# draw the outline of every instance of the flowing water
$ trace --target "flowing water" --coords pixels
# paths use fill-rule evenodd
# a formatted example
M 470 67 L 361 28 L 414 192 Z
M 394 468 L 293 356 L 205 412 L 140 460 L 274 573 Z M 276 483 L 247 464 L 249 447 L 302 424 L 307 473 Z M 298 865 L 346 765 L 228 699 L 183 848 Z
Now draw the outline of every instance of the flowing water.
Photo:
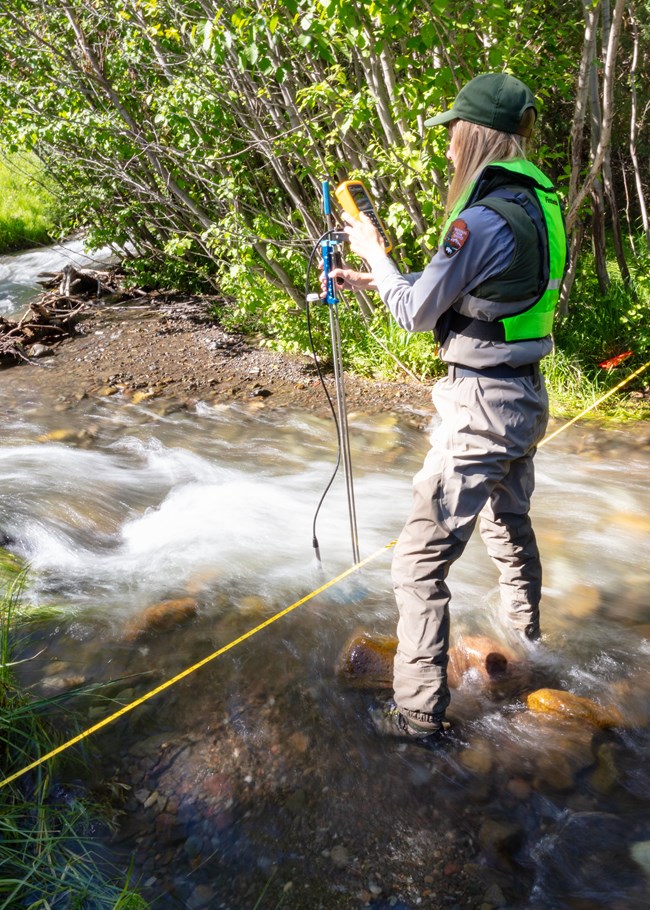
M 25 309 L 36 292 L 40 291 L 39 276 L 45 273 L 56 273 L 69 264 L 79 267 L 96 268 L 100 269 L 115 258 L 114 251 L 106 247 L 91 254 L 86 251 L 82 240 L 73 240 L 51 246 L 46 246 L 28 251 L 0 256 L 0 317 L 14 317 Z
M 650 693 L 650 427 L 641 425 L 621 428 L 572 427 L 539 451 L 533 514 L 545 566 L 542 647 L 516 653 L 537 684 L 565 689 L 622 711 L 625 728 L 605 731 L 525 711 L 522 691 L 489 692 L 472 670 L 452 696 L 457 734 L 439 753 L 378 741 L 367 723 L 372 694 L 345 688 L 336 677 L 336 657 L 351 632 L 393 634 L 396 621 L 389 576 L 390 550 L 95 735 L 86 762 L 129 784 L 126 814 L 113 850 L 132 854 L 145 893 L 158 898 L 157 907 L 363 907 L 418 907 L 634 908 L 647 906 L 650 847 L 650 737 L 646 726 Z M 59 412 L 56 398 L 34 400 L 6 372 L 0 373 L 3 400 L 0 457 L 0 529 L 5 545 L 31 565 L 26 595 L 40 617 L 22 647 L 21 677 L 41 696 L 73 684 L 116 680 L 108 695 L 82 702 L 81 725 L 92 723 L 219 649 L 349 567 L 352 562 L 344 485 L 337 479 L 316 524 L 325 574 L 314 566 L 312 516 L 335 463 L 332 423 L 305 411 L 200 404 L 191 412 L 167 402 L 138 405 L 90 399 Z M 381 549 L 397 535 L 409 507 L 410 481 L 426 452 L 426 435 L 409 415 L 374 417 L 350 415 L 361 557 Z M 508 631 L 499 625 L 496 575 L 477 537 L 451 571 L 453 638 L 481 635 L 506 644 Z M 149 634 L 138 631 L 146 608 L 178 599 L 193 606 L 188 623 Z

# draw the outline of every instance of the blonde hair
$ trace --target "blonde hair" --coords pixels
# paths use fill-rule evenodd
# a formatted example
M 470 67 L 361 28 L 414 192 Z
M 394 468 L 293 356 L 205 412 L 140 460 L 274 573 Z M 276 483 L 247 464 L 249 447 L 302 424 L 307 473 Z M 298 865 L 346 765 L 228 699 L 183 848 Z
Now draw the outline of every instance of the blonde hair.
M 447 214 L 451 212 L 463 193 L 487 165 L 493 162 L 525 157 L 525 139 L 516 135 L 500 131 L 464 120 L 456 120 L 452 128 L 452 138 L 455 148 L 455 170 L 449 189 L 447 203 Z

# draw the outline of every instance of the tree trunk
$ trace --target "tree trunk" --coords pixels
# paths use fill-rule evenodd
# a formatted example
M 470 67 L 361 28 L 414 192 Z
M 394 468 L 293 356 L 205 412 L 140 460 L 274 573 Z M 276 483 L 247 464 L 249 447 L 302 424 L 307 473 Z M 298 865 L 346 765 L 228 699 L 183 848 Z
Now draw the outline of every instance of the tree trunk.
M 594 181 L 600 172 L 606 151 L 610 144 L 613 115 L 613 96 L 616 54 L 618 49 L 621 22 L 626 0 L 616 0 L 609 36 L 604 66 L 603 88 L 602 92 L 603 98 L 602 108 L 603 115 L 600 139 L 587 177 L 573 200 L 566 219 L 568 229 L 572 227 L 576 220 L 582 203 L 590 192 Z
M 607 268 L 607 255 L 605 217 L 605 206 L 602 181 L 598 178 L 594 178 L 590 192 L 592 212 L 592 245 L 595 263 L 595 268 L 601 293 L 606 294 L 610 285 L 610 279 Z M 589 75 L 590 134 L 591 144 L 591 154 L 593 158 L 597 152 L 602 133 L 602 112 L 599 93 L 598 74 L 594 55 L 591 60 Z M 606 1 L 603 5 L 602 26 L 604 43 L 606 43 L 606 23 L 608 19 L 608 6 Z
M 637 153 L 638 117 L 638 108 L 636 80 L 639 52 L 639 31 L 638 24 L 634 15 L 633 6 L 631 2 L 628 10 L 633 36 L 633 55 L 630 70 L 629 80 L 631 95 L 630 130 L 629 141 L 629 148 L 633 169 L 635 184 L 647 249 L 650 254 L 650 226 Z

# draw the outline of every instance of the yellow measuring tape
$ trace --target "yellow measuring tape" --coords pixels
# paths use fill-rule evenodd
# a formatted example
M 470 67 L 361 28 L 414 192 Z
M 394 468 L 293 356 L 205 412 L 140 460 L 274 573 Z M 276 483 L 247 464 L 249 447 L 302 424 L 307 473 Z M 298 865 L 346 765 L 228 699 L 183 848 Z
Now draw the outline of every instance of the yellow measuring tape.
M 98 731 L 191 674 L 261 631 L 371 562 L 383 553 L 392 548 L 397 541 L 393 540 L 370 555 L 255 627 L 161 684 L 37 759 L 13 774 L 0 781 L 0 789 Z M 650 366 L 649 361 L 568 422 L 542 440 L 539 447 L 548 442 L 596 407 Z
M 396 540 L 391 542 L 327 582 L 242 635 L 128 704 L 8 777 L 0 781 L 0 788 L 8 784 L 96 732 L 191 674 L 285 616 L 294 610 L 328 589 L 372 561 L 384 552 L 394 546 Z
M 650 365 L 650 360 L 643 365 L 615 386 L 575 417 L 564 424 L 555 431 L 547 436 L 540 444 L 540 446 L 548 442 L 570 426 L 574 424 L 585 415 L 607 399 L 613 394 L 646 370 Z

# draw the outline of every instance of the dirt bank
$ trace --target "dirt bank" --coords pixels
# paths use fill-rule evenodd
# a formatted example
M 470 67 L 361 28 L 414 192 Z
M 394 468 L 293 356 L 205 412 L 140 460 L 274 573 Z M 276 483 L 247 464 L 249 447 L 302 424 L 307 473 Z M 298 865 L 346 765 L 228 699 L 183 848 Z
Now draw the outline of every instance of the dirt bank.
M 115 305 L 88 306 L 73 335 L 39 352 L 40 356 L 3 370 L 4 382 L 10 381 L 37 394 L 40 388 L 56 386 L 63 406 L 85 397 L 117 396 L 134 402 L 169 397 L 190 406 L 198 400 L 231 402 L 248 401 L 260 407 L 294 406 L 326 411 L 328 405 L 311 356 L 279 354 L 256 345 L 253 341 L 227 332 L 206 317 L 207 300 L 170 295 L 153 295 Z M 398 382 L 367 380 L 347 374 L 345 379 L 348 407 L 370 413 L 386 410 L 431 410 L 430 387 L 408 377 Z M 333 395 L 334 385 L 331 371 L 325 379 Z

